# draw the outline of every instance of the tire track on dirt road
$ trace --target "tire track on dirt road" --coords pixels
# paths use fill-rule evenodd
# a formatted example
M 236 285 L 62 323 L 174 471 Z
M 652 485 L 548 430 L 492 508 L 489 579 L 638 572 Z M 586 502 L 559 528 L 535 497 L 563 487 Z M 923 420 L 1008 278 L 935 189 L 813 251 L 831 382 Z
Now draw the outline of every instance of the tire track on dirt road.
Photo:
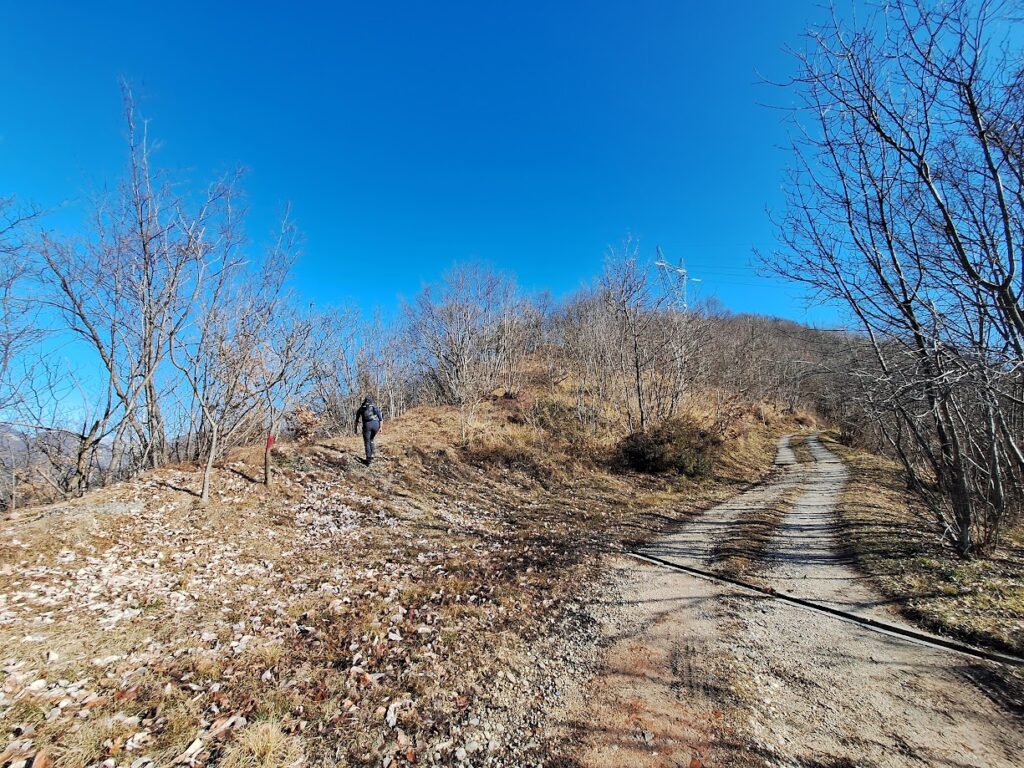
M 604 669 L 567 714 L 565 725 L 581 739 L 568 764 L 595 766 L 779 765 L 784 766 L 991 766 L 1008 768 L 1024 764 L 1024 734 L 1018 721 L 968 680 L 985 673 L 988 666 L 945 651 L 922 647 L 766 598 L 749 596 L 722 585 L 652 566 L 618 563 L 622 586 L 617 607 L 619 620 L 607 627 Z M 777 460 L 784 468 L 777 478 L 712 509 L 649 547 L 649 554 L 686 566 L 710 569 L 713 549 L 745 515 L 795 490 L 800 494 L 786 513 L 764 558 L 760 581 L 782 591 L 892 623 L 903 623 L 892 607 L 842 555 L 837 539 L 836 503 L 847 477 L 843 463 L 811 436 L 807 443 L 815 462 L 796 465 L 787 440 L 780 441 Z

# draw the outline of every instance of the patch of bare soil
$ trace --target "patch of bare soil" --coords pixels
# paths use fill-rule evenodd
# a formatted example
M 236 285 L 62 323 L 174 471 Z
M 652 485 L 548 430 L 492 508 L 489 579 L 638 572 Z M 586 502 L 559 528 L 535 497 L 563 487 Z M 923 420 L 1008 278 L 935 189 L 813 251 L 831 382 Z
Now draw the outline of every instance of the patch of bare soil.
M 959 655 L 906 642 L 764 597 L 753 597 L 683 574 L 638 565 L 621 572 L 624 598 L 618 610 L 625 631 L 609 623 L 602 672 L 585 690 L 564 722 L 582 741 L 569 757 L 581 766 L 649 765 L 654 766 L 1018 766 L 1024 758 L 1024 733 L 1020 720 L 984 682 L 992 679 L 988 666 Z M 842 557 L 836 540 L 836 500 L 847 478 L 842 464 L 813 438 L 806 443 L 815 461 L 798 465 L 775 480 L 714 509 L 650 548 L 658 557 L 707 568 L 716 546 L 746 509 L 757 508 L 797 485 L 801 490 L 765 553 L 761 581 L 793 594 L 896 622 L 898 618 L 875 588 Z
M 578 744 L 579 748 L 566 750 L 560 761 L 565 766 L 645 766 L 667 768 L 716 764 L 720 743 L 731 743 L 736 737 L 733 724 L 741 718 L 743 700 L 734 683 L 740 674 L 718 646 L 721 628 L 730 622 L 731 604 L 727 592 L 711 583 L 633 561 L 617 560 L 612 566 L 617 578 L 616 597 L 602 606 L 614 617 L 602 623 L 605 649 L 599 674 L 571 698 L 571 707 L 553 714 L 553 725 L 562 731 L 562 744 Z

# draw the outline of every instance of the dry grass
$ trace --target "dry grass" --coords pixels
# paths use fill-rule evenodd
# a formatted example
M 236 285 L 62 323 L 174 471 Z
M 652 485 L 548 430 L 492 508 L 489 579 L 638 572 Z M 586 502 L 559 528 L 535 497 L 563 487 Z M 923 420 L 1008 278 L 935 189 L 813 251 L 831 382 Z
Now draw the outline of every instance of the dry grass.
M 802 464 L 809 464 L 814 462 L 815 460 L 807 443 L 806 435 L 800 435 L 793 438 L 790 443 L 791 448 L 797 461 Z
M 280 723 L 272 721 L 264 721 L 245 726 L 226 750 L 219 764 L 223 768 L 297 768 L 304 763 L 303 745 L 301 741 L 285 732 Z
M 108 754 L 109 746 L 119 739 L 123 741 L 131 735 L 130 727 L 120 720 L 107 716 L 85 722 L 83 726 L 70 735 L 60 762 L 68 768 L 86 768 L 102 761 Z
M 524 712 L 544 704 L 538 685 L 544 673 L 529 658 L 537 639 L 559 632 L 587 584 L 593 582 L 600 555 L 647 539 L 762 476 L 771 463 L 775 436 L 793 424 L 762 409 L 737 407 L 724 427 L 725 448 L 713 479 L 656 478 L 610 473 L 599 457 L 611 441 L 602 436 L 582 449 L 579 435 L 560 435 L 540 425 L 532 402 L 501 398 L 481 405 L 475 438 L 466 445 L 451 411 L 424 407 L 384 426 L 379 463 L 370 471 L 357 462 L 358 438 L 283 445 L 277 453 L 278 487 L 270 495 L 245 477 L 259 477 L 258 454 L 237 453 L 218 471 L 213 501 L 207 509 L 194 506 L 199 473 L 190 468 L 170 468 L 46 511 L 32 510 L 1 524 L 0 608 L 1 726 L 35 725 L 34 745 L 53 747 L 60 764 L 93 764 L 124 753 L 145 732 L 133 755 L 147 754 L 159 764 L 171 764 L 200 739 L 195 764 L 287 766 L 304 756 L 311 765 L 378 765 L 388 755 L 399 765 L 425 761 L 425 752 L 447 761 L 456 747 L 451 734 L 470 725 L 492 698 L 496 671 L 515 662 Z M 250 725 L 210 737 L 228 715 L 244 717 Z M 60 715 L 45 719 L 61 698 L 75 699 Z

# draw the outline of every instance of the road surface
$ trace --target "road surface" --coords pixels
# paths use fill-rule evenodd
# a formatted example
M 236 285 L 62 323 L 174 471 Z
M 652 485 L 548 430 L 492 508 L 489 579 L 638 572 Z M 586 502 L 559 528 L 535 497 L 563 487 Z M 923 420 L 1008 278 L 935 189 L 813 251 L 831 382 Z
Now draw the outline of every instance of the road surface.
M 824 768 L 915 766 L 1014 768 L 1024 765 L 1024 726 L 1001 700 L 989 665 L 955 653 L 924 647 L 798 607 L 655 566 L 623 562 L 618 565 L 622 586 L 614 600 L 618 619 L 607 626 L 603 669 L 575 705 L 566 709 L 564 723 L 578 745 L 566 758 L 566 764 L 599 768 L 625 766 L 802 766 Z M 838 553 L 835 507 L 847 477 L 841 461 L 812 436 L 806 441 L 815 461 L 798 464 L 785 437 L 778 446 L 779 471 L 774 479 L 710 510 L 649 548 L 650 555 L 707 570 L 716 546 L 744 514 L 783 499 L 790 502 L 759 569 L 758 580 L 784 592 L 897 624 L 903 621 L 873 586 Z

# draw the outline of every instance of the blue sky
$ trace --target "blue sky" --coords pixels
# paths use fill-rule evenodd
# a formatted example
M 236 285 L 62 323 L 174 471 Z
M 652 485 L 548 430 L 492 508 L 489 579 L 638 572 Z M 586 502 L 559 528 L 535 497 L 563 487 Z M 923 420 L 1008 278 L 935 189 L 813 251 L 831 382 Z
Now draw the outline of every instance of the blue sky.
M 775 239 L 764 209 L 781 205 L 779 187 L 787 159 L 784 114 L 764 107 L 789 98 L 761 79 L 783 80 L 794 68 L 783 47 L 801 45 L 801 32 L 821 11 L 814 2 L 596 2 L 188 3 L 187 4 L 0 2 L 0 195 L 12 194 L 48 206 L 67 203 L 53 225 L 70 226 L 84 220 L 83 194 L 116 178 L 125 164 L 119 78 L 132 82 L 140 108 L 161 144 L 157 162 L 200 183 L 236 165 L 246 166 L 252 237 L 267 236 L 288 201 L 307 242 L 294 279 L 298 288 L 319 305 L 357 301 L 366 312 L 378 305 L 388 311 L 457 261 L 477 259 L 514 273 L 523 287 L 565 295 L 593 278 L 607 248 L 632 232 L 649 254 L 660 244 L 671 259 L 685 258 L 704 295 L 715 294 L 731 309 L 784 316 L 829 325 L 834 313 L 824 309 L 806 310 L 797 288 L 754 274 L 752 246 L 770 250 Z

